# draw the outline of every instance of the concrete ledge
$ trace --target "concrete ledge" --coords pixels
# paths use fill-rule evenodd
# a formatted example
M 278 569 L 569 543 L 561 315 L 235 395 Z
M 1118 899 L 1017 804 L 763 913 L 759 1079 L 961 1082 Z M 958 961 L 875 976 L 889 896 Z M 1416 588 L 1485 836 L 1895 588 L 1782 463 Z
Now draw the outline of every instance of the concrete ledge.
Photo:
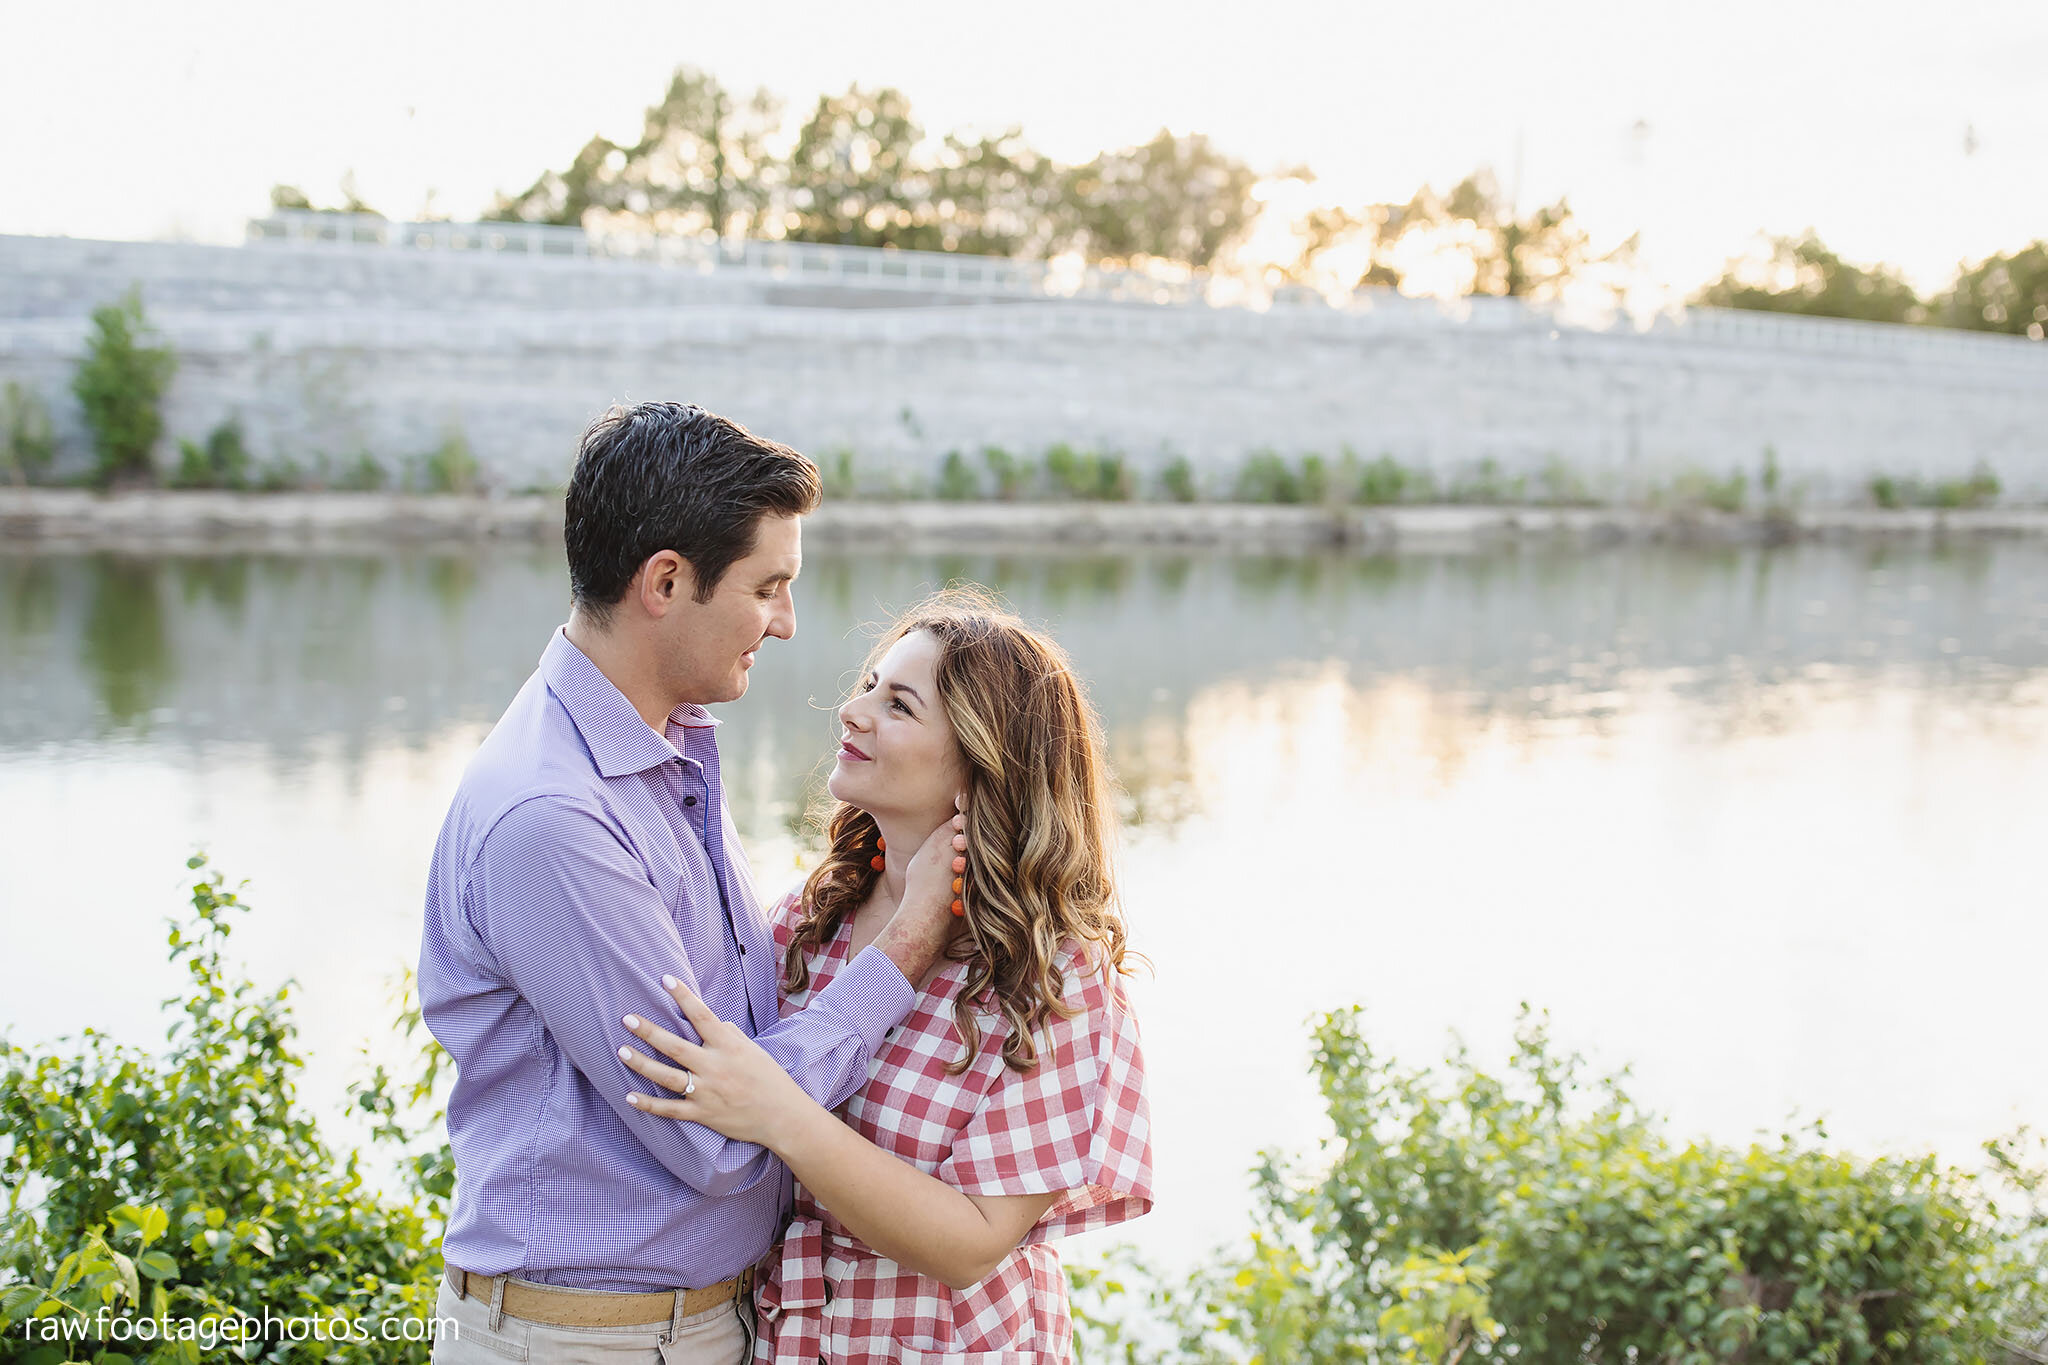
M 1460 550 L 1507 543 L 1550 542 L 1587 546 L 1640 542 L 1773 543 L 1806 539 L 1935 539 L 1951 537 L 2048 535 L 2048 509 L 1818 509 L 1768 515 L 1638 509 L 1460 505 L 1331 509 L 1266 505 L 840 501 L 830 503 L 806 523 L 811 543 L 839 547 L 1122 547 L 1140 545 L 1286 550 L 1329 548 Z M 562 521 L 561 501 L 554 497 L 421 496 L 375 493 L 257 493 L 146 491 L 107 494 L 71 489 L 0 488 L 0 546 L 32 548 L 70 545 L 160 551 L 511 541 L 558 542 Z

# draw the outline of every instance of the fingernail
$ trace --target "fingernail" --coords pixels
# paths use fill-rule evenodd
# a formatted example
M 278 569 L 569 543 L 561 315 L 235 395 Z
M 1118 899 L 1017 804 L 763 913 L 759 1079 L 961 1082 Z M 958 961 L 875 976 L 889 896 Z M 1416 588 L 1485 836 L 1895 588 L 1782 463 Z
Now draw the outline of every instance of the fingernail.
M 633 1055 L 631 1049 L 626 1047 L 619 1048 L 619 1055 L 622 1060 L 630 1060 Z
M 627 1102 L 634 1107 L 639 1107 L 642 1103 L 643 1097 L 637 1093 L 630 1093 L 627 1097 Z
M 664 988 L 672 990 L 676 988 L 681 984 L 678 979 L 671 975 L 665 975 L 661 978 L 661 982 Z
M 628 1014 L 623 1019 L 623 1025 L 629 1029 L 636 1029 L 641 1026 L 641 1022 L 637 1016 Z

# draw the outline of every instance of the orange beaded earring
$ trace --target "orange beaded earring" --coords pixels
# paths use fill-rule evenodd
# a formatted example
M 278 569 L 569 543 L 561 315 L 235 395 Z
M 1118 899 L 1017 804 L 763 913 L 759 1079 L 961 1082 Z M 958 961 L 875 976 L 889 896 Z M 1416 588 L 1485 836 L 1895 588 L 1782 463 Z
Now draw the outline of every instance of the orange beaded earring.
M 965 857 L 956 855 L 952 861 L 953 878 L 951 887 L 954 897 L 950 905 L 951 913 L 956 917 L 965 917 L 964 904 L 962 899 L 964 888 L 964 874 L 966 867 Z
M 878 835 L 876 847 L 878 851 L 870 860 L 870 867 L 877 872 L 884 870 L 886 864 L 883 852 L 886 848 L 886 841 Z

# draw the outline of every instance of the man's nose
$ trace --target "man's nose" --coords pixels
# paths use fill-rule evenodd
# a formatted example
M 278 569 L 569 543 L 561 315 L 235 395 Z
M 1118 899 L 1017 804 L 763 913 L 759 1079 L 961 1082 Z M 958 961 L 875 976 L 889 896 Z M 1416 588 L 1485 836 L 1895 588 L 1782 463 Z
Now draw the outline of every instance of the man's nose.
M 780 610 L 774 614 L 768 628 L 768 634 L 786 641 L 793 639 L 796 625 L 796 616 L 793 597 L 788 597 Z

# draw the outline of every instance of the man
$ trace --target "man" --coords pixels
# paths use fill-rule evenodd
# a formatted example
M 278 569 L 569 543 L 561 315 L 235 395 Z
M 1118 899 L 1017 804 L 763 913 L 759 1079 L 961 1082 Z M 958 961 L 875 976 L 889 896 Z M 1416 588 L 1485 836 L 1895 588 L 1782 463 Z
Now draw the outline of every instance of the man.
M 429 877 L 419 982 L 426 1022 L 458 1065 L 447 1120 L 459 1178 L 443 1247 L 447 1270 L 437 1313 L 458 1326 L 433 1352 L 437 1364 L 607 1360 L 731 1365 L 751 1349 L 751 1308 L 742 1277 L 779 1235 L 791 1192 L 787 1171 L 765 1149 L 634 1110 L 625 1096 L 646 1085 L 619 1060 L 624 1015 L 645 1015 L 680 1033 L 688 1028 L 659 983 L 666 974 L 682 979 L 720 1016 L 743 1025 L 818 1102 L 834 1108 L 861 1086 L 884 1034 L 904 1018 L 947 933 L 952 829 L 935 833 L 901 909 L 878 940 L 803 1013 L 778 1021 L 777 958 L 727 809 L 710 705 L 739 698 L 765 639 L 793 637 L 801 519 L 819 504 L 819 473 L 806 457 L 696 407 L 647 402 L 600 418 L 584 435 L 564 509 L 573 612 L 464 774 L 440 834 Z

